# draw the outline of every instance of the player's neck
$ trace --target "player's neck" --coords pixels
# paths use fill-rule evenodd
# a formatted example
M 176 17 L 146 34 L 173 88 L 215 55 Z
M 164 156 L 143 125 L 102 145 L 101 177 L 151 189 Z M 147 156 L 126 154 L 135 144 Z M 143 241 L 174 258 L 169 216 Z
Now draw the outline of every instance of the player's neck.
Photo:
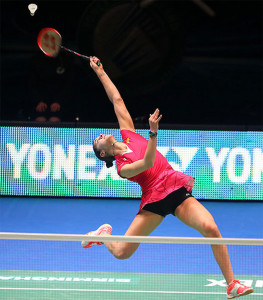
M 127 145 L 121 142 L 116 141 L 112 144 L 114 156 L 119 155 L 121 155 L 126 152 L 128 148 L 127 149 Z

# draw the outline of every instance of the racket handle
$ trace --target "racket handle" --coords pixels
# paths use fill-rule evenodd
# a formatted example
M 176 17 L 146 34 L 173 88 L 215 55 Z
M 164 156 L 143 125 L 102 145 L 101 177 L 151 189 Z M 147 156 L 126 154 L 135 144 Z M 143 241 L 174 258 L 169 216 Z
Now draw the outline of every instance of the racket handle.
M 90 61 L 90 57 L 78 54 L 80 55 L 77 55 L 85 59 Z M 101 64 L 101 63 L 99 60 L 96 64 L 98 65 L 96 66 L 100 66 Z
M 66 51 L 76 55 L 83 58 L 84 59 L 91 61 L 90 60 L 90 56 L 87 56 L 80 54 L 79 53 L 65 47 L 61 45 L 58 45 L 60 48 L 65 50 Z M 101 63 L 99 60 L 96 64 L 99 66 L 101 65 Z
M 90 62 L 90 57 L 82 55 L 80 55 L 78 56 L 85 58 L 83 59 L 88 59 Z M 101 64 L 101 63 L 99 60 L 96 64 L 98 65 L 96 66 L 100 66 Z
M 86 56 L 81 54 L 78 54 L 79 56 L 85 58 L 83 59 L 88 59 L 90 62 L 90 56 Z M 99 67 L 101 64 L 101 62 L 99 61 L 96 63 Z

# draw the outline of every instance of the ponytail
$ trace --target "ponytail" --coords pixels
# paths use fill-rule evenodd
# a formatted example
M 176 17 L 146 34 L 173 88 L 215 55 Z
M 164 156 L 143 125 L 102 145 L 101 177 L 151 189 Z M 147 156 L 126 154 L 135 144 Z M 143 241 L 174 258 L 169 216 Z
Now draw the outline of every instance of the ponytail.
M 105 161 L 106 163 L 106 167 L 109 168 L 113 166 L 113 161 L 112 160 L 110 161 Z

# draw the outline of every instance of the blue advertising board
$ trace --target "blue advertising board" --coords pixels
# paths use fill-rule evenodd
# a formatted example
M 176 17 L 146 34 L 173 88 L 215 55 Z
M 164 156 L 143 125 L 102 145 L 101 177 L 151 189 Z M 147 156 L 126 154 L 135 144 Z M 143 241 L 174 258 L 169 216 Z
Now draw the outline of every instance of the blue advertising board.
M 1 126 L 0 131 L 1 138 L 0 177 L 1 182 L 0 195 L 90 197 L 139 198 L 141 194 L 140 185 L 118 177 L 115 164 L 113 168 L 106 168 L 105 164 L 97 159 L 93 153 L 92 144 L 95 137 L 102 133 L 114 135 L 117 140 L 121 141 L 120 130 L 111 128 L 69 128 Z M 263 131 L 223 131 L 193 130 L 173 130 L 159 129 L 157 148 L 175 169 L 195 177 L 195 182 L 193 194 L 197 199 L 238 200 L 263 200 Z M 135 131 L 148 139 L 148 130 L 141 129 Z

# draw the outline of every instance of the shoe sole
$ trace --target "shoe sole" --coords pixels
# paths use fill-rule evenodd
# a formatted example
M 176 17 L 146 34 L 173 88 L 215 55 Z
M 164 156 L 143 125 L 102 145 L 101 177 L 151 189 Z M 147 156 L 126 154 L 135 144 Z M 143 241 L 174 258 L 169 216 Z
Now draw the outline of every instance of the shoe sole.
M 81 245 L 83 246 L 81 247 L 85 249 L 90 248 L 97 245 L 103 245 L 98 242 L 88 242 L 90 243 L 85 246 Z
M 252 288 L 248 290 L 244 293 L 234 297 L 227 297 L 227 299 L 232 299 L 236 298 L 250 294 L 254 292 L 254 289 Z

